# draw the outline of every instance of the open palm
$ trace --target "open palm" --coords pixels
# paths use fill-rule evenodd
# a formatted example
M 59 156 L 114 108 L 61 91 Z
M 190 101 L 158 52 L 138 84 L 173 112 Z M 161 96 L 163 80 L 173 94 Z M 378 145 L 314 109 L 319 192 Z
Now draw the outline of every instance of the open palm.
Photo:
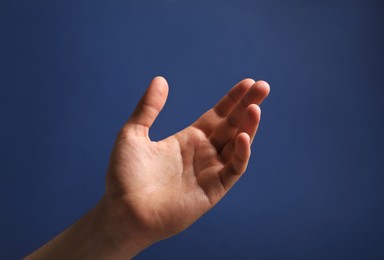
M 148 135 L 149 129 L 163 107 L 167 98 L 168 86 L 164 78 L 156 77 L 151 83 L 131 117 L 121 130 L 116 141 L 112 154 L 107 177 L 107 185 L 106 196 L 111 203 L 118 205 L 126 220 L 134 233 L 144 234 L 152 239 L 157 240 L 171 236 L 185 229 L 216 204 L 240 177 L 245 171 L 250 155 L 250 145 L 255 135 L 260 119 L 260 109 L 258 105 L 265 99 L 269 92 L 269 85 L 263 81 L 255 82 L 250 79 L 245 79 L 234 86 L 222 100 L 198 119 L 195 123 L 174 135 L 158 142 L 151 141 Z

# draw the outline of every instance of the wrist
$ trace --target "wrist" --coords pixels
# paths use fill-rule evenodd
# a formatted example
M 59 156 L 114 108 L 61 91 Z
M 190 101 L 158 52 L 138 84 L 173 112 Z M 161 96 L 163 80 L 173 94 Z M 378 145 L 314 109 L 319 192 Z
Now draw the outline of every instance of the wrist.
M 107 196 L 103 196 L 103 197 L 91 213 L 92 215 L 91 219 L 95 224 L 95 236 L 100 238 L 103 244 L 107 247 L 110 252 L 107 256 L 117 259 L 125 259 L 130 258 L 136 255 L 146 248 L 153 244 L 155 240 L 148 238 L 146 233 L 142 231 L 139 227 L 131 222 L 129 216 L 125 211 L 125 207 L 114 201 L 109 200 Z
M 142 239 L 133 232 L 133 228 L 128 226 L 122 215 L 116 207 L 109 203 L 104 196 L 96 206 L 79 220 L 60 234 L 30 255 L 25 259 L 128 259 L 133 257 L 153 243 L 148 240 Z

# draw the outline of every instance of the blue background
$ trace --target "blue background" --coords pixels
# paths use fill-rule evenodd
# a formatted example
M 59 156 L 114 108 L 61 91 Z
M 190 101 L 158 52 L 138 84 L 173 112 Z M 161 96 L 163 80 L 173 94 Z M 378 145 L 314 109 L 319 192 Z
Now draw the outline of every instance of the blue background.
M 384 259 L 384 169 L 383 165 L 384 99 L 384 1 L 350 1 L 218 0 L 204 1 L 200 0 L 64 1 L 46 1 L 0 0 L 0 7 L 0 228 L 0 259 L 20 258 L 40 246 L 76 220 L 96 204 L 103 192 L 105 174 L 111 149 L 116 133 L 130 114 L 153 76 L 162 75 L 169 79 L 170 95 L 165 108 L 151 131 L 152 139 L 160 139 L 178 131 L 191 123 L 202 113 L 213 105 L 233 84 L 246 77 L 268 80 L 272 89 L 270 97 L 262 106 L 262 122 L 253 149 L 252 159 L 246 174 L 220 203 L 185 232 L 151 247 L 139 255 L 138 259 Z

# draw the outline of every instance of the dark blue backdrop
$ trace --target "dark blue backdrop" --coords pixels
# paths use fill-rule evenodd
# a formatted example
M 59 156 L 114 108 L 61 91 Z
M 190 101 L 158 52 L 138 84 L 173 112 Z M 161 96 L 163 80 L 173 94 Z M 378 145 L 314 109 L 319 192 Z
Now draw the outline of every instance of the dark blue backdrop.
M 19 258 L 40 246 L 92 208 L 103 193 L 105 173 L 112 144 L 118 130 L 129 115 L 153 76 L 164 75 L 170 82 L 170 95 L 166 107 L 151 131 L 153 139 L 160 139 L 185 127 L 216 102 L 231 86 L 244 77 L 268 80 L 272 88 L 270 99 L 263 104 L 262 124 L 254 144 L 252 158 L 247 173 L 222 202 L 189 229 L 176 237 L 159 243 L 144 251 L 138 259 L 384 259 L 384 166 L 383 136 L 384 60 L 384 1 L 360 1 L 204 0 L 50 1 L 0 0 L 0 199 L 1 205 L 0 258 L 8 259 Z

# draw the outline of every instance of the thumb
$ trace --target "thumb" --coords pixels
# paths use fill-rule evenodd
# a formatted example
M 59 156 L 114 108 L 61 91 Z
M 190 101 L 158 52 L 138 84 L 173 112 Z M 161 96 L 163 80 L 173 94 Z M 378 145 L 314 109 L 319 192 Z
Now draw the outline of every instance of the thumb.
M 133 113 L 128 121 L 124 127 L 129 131 L 133 130 L 135 135 L 148 137 L 148 133 L 149 129 L 152 125 L 157 117 L 164 106 L 167 99 L 168 93 L 168 84 L 166 80 L 160 76 L 156 76 L 151 82 L 149 86 L 137 105 Z

